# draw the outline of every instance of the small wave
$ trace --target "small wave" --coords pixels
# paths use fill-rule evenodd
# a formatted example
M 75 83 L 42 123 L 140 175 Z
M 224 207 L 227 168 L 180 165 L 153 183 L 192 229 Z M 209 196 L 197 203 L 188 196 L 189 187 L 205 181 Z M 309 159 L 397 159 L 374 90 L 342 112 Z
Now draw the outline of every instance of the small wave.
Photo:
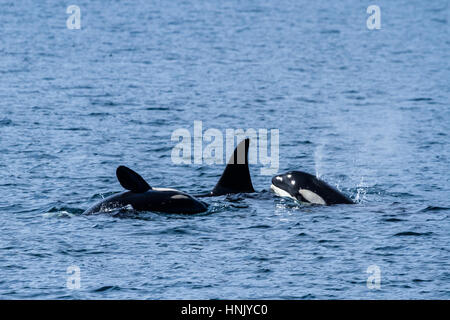
M 290 67 L 289 66 L 288 71 L 295 72 L 305 72 L 307 71 L 303 68 L 295 67 Z
M 382 220 L 385 222 L 400 222 L 405 221 L 407 220 L 396 218 L 387 218 Z
M 170 110 L 170 108 L 166 107 L 147 107 L 146 110 L 157 111 L 166 111 Z M 180 111 L 182 110 L 177 110 Z
M 9 126 L 13 124 L 12 120 L 7 118 L 4 118 L 0 120 L 0 127 L 3 126 Z
M 159 234 L 177 235 L 187 235 L 192 233 L 188 230 L 184 228 L 180 227 L 175 227 L 173 228 L 168 228 L 160 231 Z
M 392 54 L 395 55 L 410 54 L 412 53 L 412 50 L 407 49 L 409 50 L 404 50 L 392 51 Z
M 408 101 L 417 102 L 426 101 L 430 101 L 434 100 L 432 98 L 424 97 L 420 97 L 416 98 L 408 99 Z
M 91 129 L 84 127 L 70 127 L 68 128 L 57 128 L 54 130 L 69 131 L 91 131 Z
M 445 211 L 450 210 L 450 208 L 446 207 L 432 206 L 428 206 L 425 208 L 420 210 L 419 212 L 428 212 L 432 211 L 430 212 L 437 211 Z
M 77 85 L 70 88 L 71 89 L 96 89 L 93 86 L 89 85 Z
M 97 117 L 104 117 L 109 116 L 112 114 L 105 112 L 92 112 L 88 114 L 88 116 Z
M 447 20 L 446 19 L 442 19 L 434 18 L 430 20 L 436 22 L 443 24 L 447 24 Z
M 340 30 L 334 29 L 327 29 L 325 30 L 321 30 L 320 33 L 323 34 L 340 34 Z
M 117 291 L 122 289 L 118 286 L 102 286 L 102 287 L 92 290 L 92 292 L 98 292 L 113 291 Z
M 232 203 L 234 204 L 230 204 L 230 207 L 237 209 L 240 209 L 249 208 L 249 205 L 245 204 Z
M 55 217 L 58 218 L 70 218 L 75 216 L 80 215 L 84 212 L 84 210 L 79 208 L 63 207 L 53 207 L 43 214 L 44 217 L 49 218 Z
M 271 269 L 267 268 L 262 268 L 256 271 L 258 273 L 269 273 L 273 272 Z
M 403 248 L 403 246 L 381 246 L 383 247 L 378 247 L 373 250 L 380 251 L 385 251 L 398 250 Z
M 392 196 L 398 198 L 405 198 L 410 197 L 414 197 L 416 196 L 412 194 L 407 192 L 390 192 L 392 193 L 388 193 Z
M 323 101 L 312 99 L 304 97 L 301 97 L 294 99 L 297 100 L 297 101 L 311 104 L 323 103 Z
M 236 194 L 227 194 L 225 198 L 226 201 L 233 203 L 237 203 L 242 201 L 245 200 L 245 194 L 238 193 Z
M 61 218 L 70 218 L 75 216 L 75 215 L 69 212 L 65 211 L 61 211 L 57 212 L 48 212 L 43 215 L 46 218 L 50 218 L 54 217 Z
M 317 242 L 319 243 L 331 243 L 335 241 L 332 240 L 322 239 Z
M 428 280 L 420 279 L 417 278 L 412 280 L 414 282 L 431 282 L 434 280 Z
M 393 236 L 429 236 L 433 234 L 432 232 L 427 232 L 423 233 L 408 231 L 407 232 L 403 232 L 397 233 Z
M 118 106 L 119 104 L 115 102 L 111 101 L 97 100 L 93 100 L 92 102 L 91 100 L 91 105 L 96 106 L 104 106 L 109 107 Z
M 272 227 L 269 225 L 253 225 L 255 226 L 251 226 L 247 228 L 244 229 L 268 229 Z

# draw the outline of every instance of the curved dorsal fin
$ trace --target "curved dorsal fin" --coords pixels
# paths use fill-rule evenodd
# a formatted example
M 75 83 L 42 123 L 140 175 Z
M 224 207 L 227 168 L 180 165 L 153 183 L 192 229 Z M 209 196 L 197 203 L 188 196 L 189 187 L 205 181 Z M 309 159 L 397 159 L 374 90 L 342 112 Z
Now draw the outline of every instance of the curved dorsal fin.
M 136 193 L 142 193 L 147 191 L 151 189 L 151 188 L 148 184 L 139 174 L 132 170 L 124 166 L 119 166 L 116 170 L 116 175 L 120 184 L 126 189 Z
M 252 184 L 248 164 L 248 152 L 250 143 L 250 139 L 246 139 L 241 141 L 234 151 L 233 155 L 231 156 L 221 177 L 211 193 L 211 195 L 221 195 L 233 193 L 250 193 L 255 191 Z

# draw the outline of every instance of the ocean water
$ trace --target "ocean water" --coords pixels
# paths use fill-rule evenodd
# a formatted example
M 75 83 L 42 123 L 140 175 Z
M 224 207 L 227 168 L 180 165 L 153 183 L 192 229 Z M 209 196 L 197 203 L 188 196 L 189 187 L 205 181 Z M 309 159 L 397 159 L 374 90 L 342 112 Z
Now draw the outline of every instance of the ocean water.
M 68 4 L 57 1 L 14 1 L 0 0 L 0 299 L 450 299 L 450 107 L 450 46 L 448 1 L 376 1 L 381 10 L 381 30 L 369 30 L 366 26 L 368 3 L 357 1 L 314 2 L 308 1 L 72 1 L 81 8 L 81 30 L 69 30 L 66 26 Z M 261 163 L 250 166 L 256 193 L 205 199 L 211 207 L 207 213 L 190 216 L 124 212 L 84 216 L 81 212 L 104 196 L 123 190 L 115 178 L 115 168 L 123 163 L 141 173 L 152 186 L 177 188 L 193 194 L 211 190 L 222 173 L 224 164 L 174 164 L 170 155 L 175 145 L 170 135 L 181 127 L 193 132 L 194 121 L 202 121 L 204 129 L 279 129 L 279 171 L 300 170 L 315 174 L 356 200 L 356 205 L 307 206 L 274 196 L 270 191 L 270 176 L 260 174 Z M 79 287 L 69 271 L 79 270 Z M 379 275 L 379 288 L 370 280 Z

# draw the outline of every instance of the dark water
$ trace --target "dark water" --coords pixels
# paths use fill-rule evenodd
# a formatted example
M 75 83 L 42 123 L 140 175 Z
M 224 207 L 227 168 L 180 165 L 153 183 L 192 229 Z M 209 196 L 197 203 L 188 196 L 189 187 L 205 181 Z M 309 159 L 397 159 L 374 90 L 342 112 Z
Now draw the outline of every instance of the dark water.
M 317 2 L 305 1 L 151 1 L 130 2 L 108 1 L 75 1 L 81 9 L 81 30 L 66 29 L 66 4 L 59 1 L 0 1 L 0 298 L 133 298 L 142 299 L 191 298 L 330 298 L 347 299 L 450 298 L 450 210 L 449 1 L 380 1 L 382 30 L 367 30 L 367 3 L 356 1 Z M 274 128 L 280 130 L 280 171 L 302 170 L 316 174 L 358 201 L 355 206 L 300 206 L 269 193 L 270 176 L 260 175 L 260 164 L 251 167 L 255 188 L 259 191 L 255 195 L 210 198 L 210 212 L 194 216 L 172 216 L 153 213 L 82 216 L 83 210 L 103 196 L 122 190 L 114 175 L 116 166 L 124 163 L 140 172 L 154 186 L 172 187 L 193 193 L 211 190 L 219 177 L 224 165 L 176 165 L 171 162 L 172 132 L 180 127 L 192 130 L 194 120 L 203 121 L 204 128 Z M 73 290 L 66 288 L 68 266 L 79 266 L 81 273 L 81 289 Z M 373 264 L 381 269 L 381 289 L 368 289 L 366 269 Z

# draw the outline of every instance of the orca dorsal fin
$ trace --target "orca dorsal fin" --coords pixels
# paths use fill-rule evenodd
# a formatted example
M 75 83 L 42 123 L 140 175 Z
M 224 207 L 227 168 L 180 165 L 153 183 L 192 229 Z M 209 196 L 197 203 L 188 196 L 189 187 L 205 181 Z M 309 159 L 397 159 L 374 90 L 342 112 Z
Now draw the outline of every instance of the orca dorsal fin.
M 253 187 L 248 165 L 248 152 L 250 143 L 250 139 L 246 139 L 241 141 L 228 161 L 227 165 L 220 179 L 211 193 L 211 195 L 215 196 L 234 193 L 251 193 L 255 191 Z
M 152 189 L 149 185 L 139 174 L 125 166 L 119 166 L 116 170 L 116 175 L 120 184 L 126 189 L 136 193 L 143 193 L 151 189 Z

